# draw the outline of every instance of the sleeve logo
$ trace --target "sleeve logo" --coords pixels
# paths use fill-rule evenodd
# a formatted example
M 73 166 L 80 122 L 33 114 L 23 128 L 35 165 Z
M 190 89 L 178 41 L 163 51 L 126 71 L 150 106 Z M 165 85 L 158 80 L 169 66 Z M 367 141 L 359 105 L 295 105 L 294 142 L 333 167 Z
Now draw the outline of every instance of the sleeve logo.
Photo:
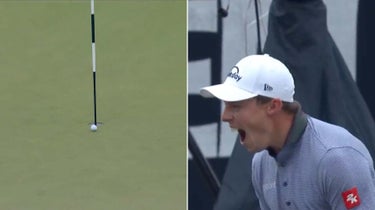
M 360 199 L 357 188 L 355 187 L 353 188 L 348 190 L 342 193 L 342 197 L 344 201 L 346 208 L 349 209 L 353 208 L 360 205 Z

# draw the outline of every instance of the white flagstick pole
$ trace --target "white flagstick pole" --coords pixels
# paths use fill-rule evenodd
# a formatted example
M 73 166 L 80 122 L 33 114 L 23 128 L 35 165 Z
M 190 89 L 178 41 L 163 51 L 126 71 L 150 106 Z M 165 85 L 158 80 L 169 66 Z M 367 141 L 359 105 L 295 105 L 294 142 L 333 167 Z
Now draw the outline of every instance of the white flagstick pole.
M 91 130 L 94 131 L 98 130 L 97 129 L 97 120 L 96 101 L 96 59 L 95 40 L 95 27 L 94 8 L 94 0 L 91 0 L 91 23 L 92 41 L 92 62 L 93 80 L 93 88 L 94 106 L 94 122 L 91 126 Z

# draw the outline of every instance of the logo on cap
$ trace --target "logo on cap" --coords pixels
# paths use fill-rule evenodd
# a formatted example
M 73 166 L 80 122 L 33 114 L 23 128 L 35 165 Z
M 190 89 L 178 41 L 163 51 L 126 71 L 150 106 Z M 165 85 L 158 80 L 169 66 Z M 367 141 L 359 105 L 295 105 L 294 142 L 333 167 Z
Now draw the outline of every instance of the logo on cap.
M 240 76 L 239 75 L 239 68 L 236 66 L 235 65 L 232 69 L 232 71 L 226 76 L 234 79 L 237 81 L 237 82 L 243 78 Z
M 273 89 L 273 87 L 265 83 L 264 86 L 264 91 L 272 91 Z

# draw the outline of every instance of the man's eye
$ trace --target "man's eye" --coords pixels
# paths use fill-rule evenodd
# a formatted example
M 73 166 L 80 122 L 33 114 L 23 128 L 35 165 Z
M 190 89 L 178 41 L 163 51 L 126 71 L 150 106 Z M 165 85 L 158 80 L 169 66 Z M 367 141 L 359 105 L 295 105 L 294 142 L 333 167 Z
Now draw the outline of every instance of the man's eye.
M 234 103 L 233 106 L 236 107 L 241 107 L 241 104 L 239 103 Z
M 242 107 L 240 105 L 236 104 L 232 106 L 232 109 L 234 110 L 238 110 Z
M 241 104 L 235 103 L 229 103 L 225 105 L 229 108 L 229 109 L 233 111 L 237 111 L 241 108 Z

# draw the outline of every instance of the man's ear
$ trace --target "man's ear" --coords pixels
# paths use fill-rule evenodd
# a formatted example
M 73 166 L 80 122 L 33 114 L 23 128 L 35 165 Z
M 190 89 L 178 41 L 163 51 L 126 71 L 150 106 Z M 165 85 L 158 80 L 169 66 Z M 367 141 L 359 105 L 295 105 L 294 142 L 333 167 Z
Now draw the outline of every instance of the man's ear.
M 267 109 L 267 113 L 270 114 L 274 114 L 280 112 L 282 109 L 283 104 L 281 100 L 279 99 L 272 99 L 268 104 Z

